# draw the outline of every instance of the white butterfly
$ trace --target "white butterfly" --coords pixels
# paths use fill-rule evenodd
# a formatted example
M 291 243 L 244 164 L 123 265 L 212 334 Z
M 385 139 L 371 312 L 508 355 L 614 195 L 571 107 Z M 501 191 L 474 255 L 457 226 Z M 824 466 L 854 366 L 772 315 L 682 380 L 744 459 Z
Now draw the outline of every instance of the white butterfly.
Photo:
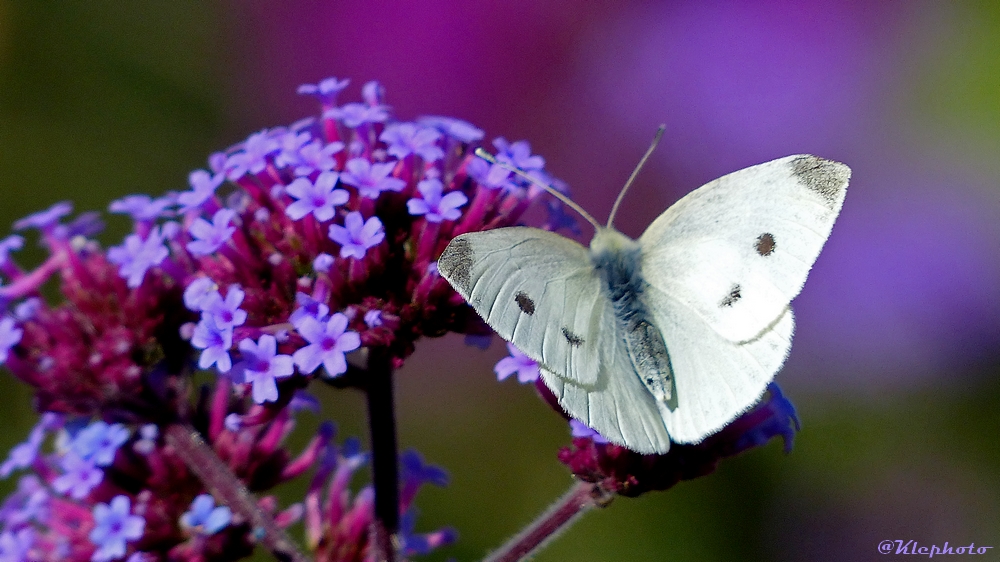
M 798 294 L 841 209 L 850 175 L 848 166 L 813 156 L 796 155 L 761 164 L 724 176 L 688 194 L 656 219 L 636 241 L 610 227 L 597 226 L 589 249 L 560 235 L 534 228 L 515 227 L 463 234 L 452 240 L 439 259 L 438 270 L 499 335 L 541 365 L 541 377 L 567 412 L 609 440 L 641 453 L 665 453 L 672 442 L 695 443 L 712 434 L 757 402 L 787 356 L 795 323 L 789 303 Z

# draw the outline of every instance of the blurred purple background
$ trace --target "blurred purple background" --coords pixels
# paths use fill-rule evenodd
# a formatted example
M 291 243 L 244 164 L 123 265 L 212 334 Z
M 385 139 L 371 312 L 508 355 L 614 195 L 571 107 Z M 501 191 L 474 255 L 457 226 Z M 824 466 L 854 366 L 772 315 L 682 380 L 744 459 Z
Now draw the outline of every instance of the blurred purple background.
M 2 180 L 3 192 L 37 194 L 10 204 L 8 221 L 67 196 L 99 208 L 123 193 L 177 189 L 209 153 L 262 128 L 289 123 L 316 110 L 312 100 L 295 95 L 296 86 L 332 75 L 353 80 L 341 100 L 355 100 L 364 81 L 380 80 L 399 118 L 445 114 L 473 122 L 492 136 L 529 140 L 551 173 L 570 183 L 576 200 L 600 219 L 662 122 L 667 134 L 620 210 L 617 227 L 633 237 L 681 195 L 725 173 L 793 153 L 811 153 L 848 163 L 854 173 L 843 212 L 801 295 L 794 302 L 798 324 L 790 359 L 777 379 L 799 406 L 804 428 L 795 451 L 786 458 L 775 447 L 733 462 L 711 477 L 590 515 L 538 560 L 877 560 L 876 545 L 884 539 L 1000 545 L 1000 451 L 995 442 L 1000 426 L 1000 190 L 1000 10 L 993 3 L 869 2 L 578 2 L 558 1 L 386 3 L 255 0 L 164 9 L 75 8 L 74 16 L 41 14 L 14 2 L 0 49 L 5 120 L 20 127 L 0 134 L 0 162 L 19 173 Z M 459 545 L 441 555 L 473 560 L 529 520 L 568 484 L 553 452 L 568 439 L 561 423 L 525 388 L 493 381 L 492 365 L 505 351 L 496 343 L 484 354 L 448 337 L 421 347 L 399 377 L 401 439 L 452 470 L 453 486 L 423 501 L 427 524 L 455 524 L 463 534 Z M 44 146 L 66 134 L 51 125 L 117 102 L 123 108 L 85 123 L 121 134 L 118 161 L 102 140 L 85 136 L 68 165 L 56 154 L 17 147 Z M 24 47 L 41 32 L 98 47 L 91 55 Z M 331 414 L 349 430 L 365 431 L 349 418 L 362 410 L 350 397 L 330 396 Z M 45 169 L 56 167 L 79 183 L 77 194 Z M 123 100 L 98 94 L 100 80 L 112 82 Z M 136 107 L 158 127 L 139 130 L 134 122 Z M 50 105 L 66 107 L 61 96 L 73 96 L 72 112 L 46 113 Z M 151 141 L 169 123 L 192 125 Z M 33 106 L 36 91 L 51 101 Z

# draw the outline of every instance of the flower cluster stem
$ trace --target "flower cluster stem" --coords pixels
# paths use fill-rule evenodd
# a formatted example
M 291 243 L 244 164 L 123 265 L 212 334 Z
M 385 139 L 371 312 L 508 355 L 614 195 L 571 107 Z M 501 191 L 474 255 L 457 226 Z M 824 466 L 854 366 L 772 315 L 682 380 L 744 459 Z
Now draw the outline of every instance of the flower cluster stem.
M 365 388 L 367 399 L 372 459 L 373 486 L 375 495 L 374 516 L 371 531 L 371 543 L 376 562 L 395 562 L 394 540 L 399 524 L 398 456 L 393 389 L 393 370 L 388 354 L 372 349 L 368 359 L 367 379 Z
M 250 524 L 254 533 L 262 535 L 261 541 L 277 559 L 283 562 L 309 562 L 309 560 L 288 537 L 284 531 L 275 524 L 274 520 L 259 508 L 255 499 L 238 478 L 221 460 L 193 427 L 185 424 L 171 424 L 164 429 L 164 439 L 184 461 L 186 465 L 202 482 L 219 503 L 229 506 L 232 511 L 246 519 Z
M 594 507 L 605 507 L 614 498 L 613 494 L 603 490 L 595 484 L 578 481 L 560 498 L 535 520 L 501 547 L 489 555 L 483 562 L 515 562 L 526 559 L 541 549 L 559 534 L 569 528 L 582 515 Z

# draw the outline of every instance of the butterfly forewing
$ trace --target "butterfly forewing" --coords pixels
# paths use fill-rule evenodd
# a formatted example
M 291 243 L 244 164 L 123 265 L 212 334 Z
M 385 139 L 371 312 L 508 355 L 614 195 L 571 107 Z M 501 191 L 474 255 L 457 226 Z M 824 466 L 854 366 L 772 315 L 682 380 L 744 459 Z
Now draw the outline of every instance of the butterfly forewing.
M 511 342 L 527 355 L 560 376 L 583 385 L 593 385 L 597 379 L 600 366 L 614 350 L 610 342 L 615 336 L 602 324 L 611 306 L 600 289 L 599 279 L 590 263 L 587 250 L 576 242 L 544 230 L 522 227 L 514 227 L 459 235 L 451 242 L 439 259 L 438 270 L 502 338 Z
M 643 253 L 642 269 L 647 282 L 693 309 L 702 320 L 727 339 L 738 343 L 754 339 L 780 316 L 790 301 L 800 292 L 808 273 L 830 232 L 844 199 L 850 170 L 842 164 L 810 156 L 791 156 L 732 173 L 712 182 L 687 195 L 656 219 L 639 239 Z

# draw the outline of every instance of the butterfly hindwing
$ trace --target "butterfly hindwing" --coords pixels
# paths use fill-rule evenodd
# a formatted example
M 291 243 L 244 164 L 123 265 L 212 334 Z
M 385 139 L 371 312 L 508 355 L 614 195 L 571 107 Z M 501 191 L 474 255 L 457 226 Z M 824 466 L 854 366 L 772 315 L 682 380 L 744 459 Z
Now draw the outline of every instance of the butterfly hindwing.
M 588 251 L 576 242 L 544 230 L 522 227 L 513 227 L 460 235 L 453 240 L 438 259 L 438 270 L 502 338 L 511 342 L 526 355 L 563 377 L 582 385 L 591 385 L 597 381 L 599 367 L 610 346 L 606 339 L 612 336 L 601 323 L 610 305 L 602 294 L 599 279 L 590 263 Z
M 808 273 L 827 238 L 844 200 L 851 170 L 842 164 L 812 156 L 787 157 L 748 168 L 722 177 L 685 196 L 656 219 L 639 239 L 643 253 L 642 271 L 648 283 L 694 310 L 701 319 L 725 338 L 735 342 L 751 341 L 777 320 L 791 300 L 800 292 Z
M 691 308 L 651 287 L 650 310 L 668 346 L 676 386 L 677 404 L 672 409 L 659 402 L 658 406 L 672 440 L 679 443 L 698 442 L 720 429 L 757 402 L 783 363 L 790 347 L 794 324 L 792 310 L 786 306 L 778 319 L 750 341 L 734 343 L 707 325 Z
M 563 408 L 572 416 L 598 432 L 607 440 L 644 454 L 666 453 L 670 446 L 670 437 L 656 401 L 635 374 L 623 342 L 619 339 L 617 352 L 612 355 L 612 361 L 601 366 L 595 384 L 584 386 L 556 375 L 543 367 L 541 373 L 543 381 L 556 397 Z M 610 325 L 615 326 L 612 316 Z

